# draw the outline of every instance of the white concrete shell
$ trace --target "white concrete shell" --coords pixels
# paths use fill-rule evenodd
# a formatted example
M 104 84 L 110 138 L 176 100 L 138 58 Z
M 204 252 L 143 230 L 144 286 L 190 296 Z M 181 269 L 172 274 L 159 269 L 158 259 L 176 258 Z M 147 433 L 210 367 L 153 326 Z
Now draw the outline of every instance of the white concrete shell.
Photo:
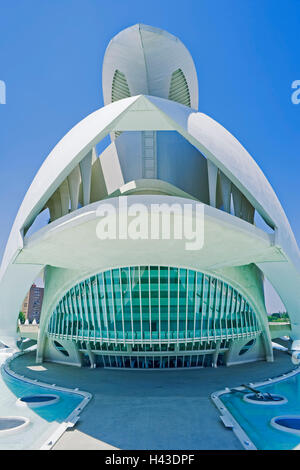
M 105 106 L 112 102 L 112 90 L 114 75 L 117 70 L 123 74 L 128 86 L 130 97 L 142 94 L 155 96 L 168 99 L 169 95 L 172 73 L 180 68 L 186 80 L 190 97 L 190 104 L 193 109 L 198 109 L 198 84 L 197 75 L 193 60 L 189 52 L 179 39 L 166 31 L 143 24 L 138 24 L 120 32 L 109 43 L 104 57 L 102 78 L 104 102 Z
M 60 141 L 42 165 L 26 195 L 16 218 L 7 246 L 1 268 L 0 295 L 0 310 L 3 340 L 10 344 L 16 337 L 16 321 L 20 305 L 31 283 L 42 268 L 46 265 L 60 266 L 58 260 L 63 252 L 54 250 L 46 256 L 42 254 L 41 248 L 46 234 L 52 235 L 58 226 L 62 231 L 67 230 L 69 223 L 89 214 L 89 210 L 93 211 L 93 207 L 85 206 L 84 211 L 78 210 L 51 224 L 24 241 L 24 229 L 30 225 L 54 192 L 101 139 L 111 131 L 150 130 L 176 130 L 200 150 L 202 154 L 225 174 L 248 199 L 270 225 L 274 226 L 274 235 L 265 235 L 248 223 L 215 209 L 213 211 L 217 219 L 227 217 L 236 229 L 236 223 L 243 225 L 243 233 L 247 233 L 248 241 L 244 247 L 242 239 L 238 234 L 226 247 L 228 257 L 226 265 L 233 266 L 251 263 L 257 264 L 276 288 L 287 308 L 292 322 L 292 334 L 295 339 L 300 339 L 299 319 L 300 315 L 300 302 L 297 294 L 300 286 L 299 261 L 299 251 L 285 214 L 274 192 L 262 172 L 248 153 L 230 133 L 209 117 L 177 103 L 160 98 L 145 96 L 135 96 L 111 104 L 93 113 L 78 124 Z M 257 244 L 256 231 L 267 243 L 259 253 L 252 252 L 250 247 Z M 231 250 L 245 254 L 243 258 L 234 256 Z M 222 263 L 217 267 L 212 259 L 210 269 L 222 268 Z M 30 246 L 39 246 L 38 251 L 30 251 Z M 191 264 L 183 261 L 183 266 Z M 68 256 L 73 257 L 71 249 Z

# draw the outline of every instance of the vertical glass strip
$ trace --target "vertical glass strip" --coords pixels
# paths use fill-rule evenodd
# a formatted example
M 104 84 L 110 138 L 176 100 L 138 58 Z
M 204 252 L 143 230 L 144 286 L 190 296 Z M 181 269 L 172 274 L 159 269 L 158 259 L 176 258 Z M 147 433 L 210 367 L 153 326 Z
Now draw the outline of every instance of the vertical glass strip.
M 91 278 L 89 278 L 88 283 L 88 300 L 91 318 L 91 320 L 94 330 L 94 345 L 96 342 L 96 325 L 95 312 L 93 299 L 92 286 L 91 282 L 92 284 Z
M 245 329 L 244 312 L 244 300 L 242 295 L 240 295 L 239 304 L 239 312 L 241 328 L 241 332 L 242 332 L 244 338 Z
M 119 267 L 119 278 L 120 286 L 121 304 L 121 308 L 122 322 L 123 338 L 123 342 L 124 346 L 126 342 L 125 339 L 125 333 L 124 316 L 124 307 L 123 294 L 123 290 L 121 274 L 121 270 Z
M 60 337 L 63 338 L 64 330 L 65 314 L 63 300 L 63 298 L 60 302 L 61 319 L 60 326 Z
M 95 276 L 95 283 L 93 284 L 94 288 L 94 294 L 96 306 L 96 310 L 98 321 L 100 333 L 100 335 L 101 341 L 103 337 L 102 332 L 101 320 L 100 307 L 99 299 L 100 291 L 98 284 L 98 276 Z M 102 344 L 102 341 L 101 342 Z
M 52 325 L 53 313 L 52 313 L 49 319 L 48 326 L 47 330 L 48 334 L 52 334 Z
M 55 315 L 54 330 L 56 336 L 57 334 L 57 327 L 58 315 L 57 308 L 59 307 L 56 307 L 55 311 Z
M 52 332 L 52 326 L 53 316 L 53 312 L 50 317 L 48 322 L 48 326 L 47 330 L 48 334 L 51 334 Z
M 177 276 L 178 274 L 177 281 L 177 346 L 179 343 L 179 321 L 180 303 L 180 270 L 181 269 L 177 268 Z
M 167 332 L 168 344 L 168 348 L 170 344 L 170 323 L 171 307 L 170 290 L 170 282 L 171 284 L 170 277 L 170 268 L 168 265 L 168 327 Z
M 138 279 L 139 287 L 139 293 L 140 311 L 140 315 L 141 333 L 141 340 L 143 340 L 143 319 L 142 302 L 141 285 L 141 270 L 139 265 L 138 269 L 139 281 Z
M 76 320 L 76 341 L 78 341 L 79 333 L 79 317 L 76 298 L 76 293 L 74 288 L 73 287 L 72 300 L 73 308 L 75 312 Z
M 56 310 L 57 323 L 56 326 L 56 334 L 59 338 L 60 328 L 60 308 L 59 303 Z
M 201 316 L 201 343 L 203 339 L 203 328 L 204 316 L 206 313 L 207 297 L 207 293 L 206 284 L 207 276 L 205 275 L 203 275 L 202 280 L 202 297 Z
M 57 334 L 59 338 L 60 335 L 60 325 L 61 319 L 60 306 L 58 303 L 57 310 Z
M 111 288 L 111 293 L 112 307 L 113 319 L 114 327 L 115 341 L 115 345 L 117 341 L 116 318 L 115 313 L 114 296 L 114 283 L 112 274 L 112 270 L 110 270 Z
M 252 322 L 253 326 L 253 332 L 256 331 L 257 327 L 256 329 L 256 318 L 255 318 L 253 309 L 250 307 L 251 309 Z
M 59 314 L 59 304 L 56 308 L 55 313 L 56 318 L 55 319 L 55 333 L 58 337 L 59 331 L 59 319 L 60 321 Z
M 80 315 L 81 319 L 81 339 L 83 342 L 84 338 L 84 322 L 83 313 L 82 304 L 81 289 L 79 284 L 78 289 L 77 298 L 78 302 Z
M 244 317 L 246 328 L 246 332 L 248 337 L 249 335 L 250 330 L 249 327 L 249 323 L 248 308 L 248 304 L 246 300 L 244 303 Z
M 194 316 L 193 335 L 193 342 L 192 344 L 194 348 L 194 345 L 196 333 L 196 325 L 197 307 L 197 294 L 198 278 L 198 274 L 199 273 L 195 272 L 194 281 Z
M 108 303 L 106 293 L 105 281 L 104 277 L 104 273 L 101 274 L 103 292 L 102 302 L 104 317 L 104 325 L 106 329 L 107 333 L 107 338 L 109 338 L 108 316 L 107 307 Z M 100 288 L 100 285 L 99 286 Z
M 52 332 L 55 336 L 55 309 L 52 315 Z
M 239 332 L 238 315 L 239 301 L 238 297 L 238 293 L 235 289 L 235 310 L 236 326 L 236 331 L 238 339 L 240 337 Z
M 151 281 L 150 270 L 150 266 L 148 266 L 148 278 L 149 296 L 149 326 L 150 336 L 150 340 L 152 340 L 152 323 L 151 304 Z
M 61 338 L 63 337 L 64 323 L 65 316 L 63 303 L 62 300 L 59 302 L 60 314 L 60 329 L 59 333 Z
M 55 334 L 55 309 L 52 315 L 51 330 L 52 334 Z
M 251 320 L 250 313 L 249 309 L 250 310 L 248 302 L 247 301 L 246 308 L 247 315 L 248 329 L 248 333 L 251 334 Z
M 225 289 L 224 282 L 222 282 L 221 293 L 221 300 L 220 309 L 219 320 L 219 324 L 221 340 L 223 340 L 223 322 L 225 306 Z
M 229 339 L 231 337 L 230 328 L 228 328 L 228 323 L 232 329 L 231 318 L 230 310 L 231 302 L 231 289 L 229 285 L 227 285 L 227 289 L 226 304 L 226 331 L 227 339 Z
M 70 292 L 68 292 L 65 296 L 65 302 L 66 302 L 69 319 L 67 329 L 68 327 L 68 336 L 72 338 L 69 339 L 73 339 L 73 314 L 70 303 Z
M 253 319 L 252 310 L 249 304 L 250 323 L 251 334 L 252 332 L 253 334 L 254 328 Z
M 64 334 L 67 338 L 69 334 L 69 326 L 70 314 L 68 305 L 67 300 L 67 293 L 63 298 L 64 310 L 65 308 L 66 316 L 66 330 L 64 330 Z
M 230 317 L 231 329 L 231 333 L 232 337 L 234 335 L 233 318 L 234 301 L 234 292 L 232 288 L 230 288 L 230 296 L 231 300 L 230 309 Z
M 60 310 L 59 303 L 56 310 L 57 321 L 56 330 L 56 334 L 59 338 L 60 328 Z
M 85 318 L 85 320 L 87 324 L 87 336 L 89 340 L 90 338 L 90 325 L 88 308 L 87 299 L 86 282 L 84 282 L 81 287 L 81 293 L 83 301 L 83 310 Z
M 210 319 L 211 313 L 212 289 L 212 278 L 213 277 L 209 276 L 209 284 L 208 301 L 207 318 L 207 335 L 209 339 L 211 335 L 210 328 Z
M 134 276 L 134 272 L 135 268 L 128 267 L 129 275 L 129 283 L 130 301 L 130 310 L 131 320 L 132 338 L 133 344 L 135 343 L 134 340 L 135 333 L 134 332 L 133 314 L 132 295 L 132 272 Z
M 218 315 L 218 309 L 220 297 L 220 282 L 217 278 L 215 282 L 216 282 L 214 297 L 214 318 L 213 323 L 214 337 L 216 342 L 217 335 L 216 326 L 216 322 Z
M 187 346 L 188 330 L 188 311 L 189 299 L 188 295 L 189 291 L 189 272 L 186 268 L 185 272 L 186 276 L 186 312 L 185 324 L 186 322 L 185 335 L 185 343 Z
M 158 304 L 158 315 L 159 331 L 158 335 L 159 341 L 160 344 L 161 342 L 161 277 L 160 266 L 158 266 Z

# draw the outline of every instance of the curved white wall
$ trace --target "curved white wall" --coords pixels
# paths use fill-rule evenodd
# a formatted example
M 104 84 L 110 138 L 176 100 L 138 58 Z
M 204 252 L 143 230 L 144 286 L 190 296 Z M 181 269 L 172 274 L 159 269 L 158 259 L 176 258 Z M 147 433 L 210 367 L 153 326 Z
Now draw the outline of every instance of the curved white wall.
M 137 24 L 122 31 L 111 40 L 106 50 L 103 63 L 103 70 L 102 77 L 104 101 L 105 106 L 112 102 L 112 84 L 115 71 L 118 70 L 125 75 L 129 88 L 131 96 L 142 94 L 155 96 L 168 99 L 172 73 L 177 70 L 181 69 L 186 79 L 189 90 L 191 101 L 191 108 L 198 109 L 198 84 L 197 75 L 193 60 L 189 52 L 180 40 L 171 34 L 158 28 L 141 24 Z
M 23 236 L 24 228 L 29 226 L 54 192 L 103 136 L 113 131 L 175 130 L 185 138 L 226 175 L 275 229 L 272 254 L 277 253 L 278 259 L 269 259 L 267 255 L 255 261 L 277 289 L 280 296 L 287 307 L 292 321 L 292 333 L 296 340 L 300 337 L 299 319 L 300 315 L 300 301 L 298 294 L 300 287 L 300 263 L 298 247 L 284 212 L 272 188 L 260 169 L 248 153 L 230 133 L 209 117 L 177 103 L 165 99 L 148 96 L 137 96 L 113 103 L 93 113 L 78 124 L 59 142 L 42 165 L 27 193 L 16 218 L 7 246 L 1 268 L 0 289 L 0 309 L 1 323 L 6 331 L 5 336 L 16 337 L 15 326 L 21 300 L 34 277 L 32 273 L 37 273 L 44 263 L 40 260 L 36 259 L 37 266 L 14 264 L 25 254 Z M 254 227 L 244 221 L 245 231 L 252 235 Z M 285 275 L 285 284 L 281 283 L 282 271 Z M 17 274 L 22 280 L 16 285 L 15 281 Z

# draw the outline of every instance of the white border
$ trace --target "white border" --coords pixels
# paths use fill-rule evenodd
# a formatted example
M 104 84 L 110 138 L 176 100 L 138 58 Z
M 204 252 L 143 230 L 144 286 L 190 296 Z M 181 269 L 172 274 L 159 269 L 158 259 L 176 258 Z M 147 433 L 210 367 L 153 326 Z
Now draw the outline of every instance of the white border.
M 50 394 L 45 394 L 27 395 L 23 397 L 18 398 L 16 402 L 16 405 L 22 407 L 34 408 L 39 407 L 49 406 L 56 403 L 60 400 L 60 397 L 57 395 L 49 393 Z M 46 396 L 50 398 L 49 402 L 45 401 L 37 402 L 39 401 L 33 402 L 29 402 L 23 401 L 24 398 L 35 397 L 44 397 Z
M 297 430 L 297 429 L 290 428 L 283 425 L 278 424 L 275 420 L 279 419 L 279 418 L 283 419 L 296 418 L 300 420 L 300 416 L 299 414 L 297 415 L 280 415 L 272 418 L 270 422 L 271 426 L 278 430 L 282 431 L 280 432 L 290 433 L 300 436 L 300 429 Z
M 248 397 L 255 395 L 253 392 L 251 393 L 249 393 L 243 396 L 243 400 L 248 403 L 256 405 L 269 406 L 283 405 L 287 403 L 288 402 L 287 398 L 282 395 L 277 394 L 273 394 L 273 396 L 275 396 L 281 398 L 281 400 L 275 401 L 269 400 L 271 401 L 257 401 L 253 400 L 250 398 Z
M 0 421 L 8 420 L 13 419 L 18 420 L 22 420 L 22 423 L 17 426 L 11 428 L 0 430 L 0 436 L 8 434 L 16 433 L 20 431 L 20 430 L 24 428 L 30 423 L 30 419 L 22 416 L 5 416 L 0 418 Z
M 230 388 L 225 388 L 225 389 L 215 392 L 211 394 L 211 400 L 221 413 L 221 419 L 227 422 L 227 426 L 232 428 L 232 430 L 241 443 L 245 450 L 258 450 L 254 444 L 243 429 L 235 419 L 228 409 L 219 398 L 221 395 L 230 393 Z M 296 375 L 300 372 L 300 367 L 298 367 L 293 370 L 289 372 L 273 378 L 270 378 L 262 382 L 250 383 L 249 385 L 253 387 L 259 387 L 273 383 L 276 383 Z M 242 390 L 246 389 L 242 386 L 239 387 L 234 387 L 235 390 Z
M 40 448 L 39 450 L 51 450 L 52 448 L 68 428 L 74 427 L 79 418 L 80 414 L 85 407 L 90 401 L 92 397 L 91 393 L 77 389 L 70 389 L 63 387 L 56 386 L 56 384 L 51 385 L 43 382 L 38 381 L 37 379 L 33 380 L 26 377 L 22 376 L 11 370 L 10 363 L 16 358 L 26 353 L 27 352 L 18 352 L 11 356 L 4 362 L 1 368 L 5 371 L 4 372 L 16 379 L 45 388 L 80 395 L 84 398 L 71 413 L 59 426 L 47 440 Z

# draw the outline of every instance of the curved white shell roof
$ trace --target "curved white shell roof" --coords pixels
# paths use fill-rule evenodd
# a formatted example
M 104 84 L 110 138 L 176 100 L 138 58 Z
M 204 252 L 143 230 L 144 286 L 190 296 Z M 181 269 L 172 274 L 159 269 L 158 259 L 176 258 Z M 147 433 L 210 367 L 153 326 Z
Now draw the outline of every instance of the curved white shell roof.
M 143 94 L 155 96 L 168 99 L 172 73 L 179 69 L 182 70 L 188 85 L 191 101 L 191 108 L 198 109 L 198 84 L 197 75 L 193 60 L 189 52 L 180 40 L 171 34 L 154 27 L 141 24 L 137 24 L 122 31 L 111 40 L 106 50 L 104 58 L 102 79 L 103 85 L 104 104 L 106 105 L 112 102 L 112 87 L 113 79 L 116 69 L 125 75 L 130 92 L 130 96 Z

